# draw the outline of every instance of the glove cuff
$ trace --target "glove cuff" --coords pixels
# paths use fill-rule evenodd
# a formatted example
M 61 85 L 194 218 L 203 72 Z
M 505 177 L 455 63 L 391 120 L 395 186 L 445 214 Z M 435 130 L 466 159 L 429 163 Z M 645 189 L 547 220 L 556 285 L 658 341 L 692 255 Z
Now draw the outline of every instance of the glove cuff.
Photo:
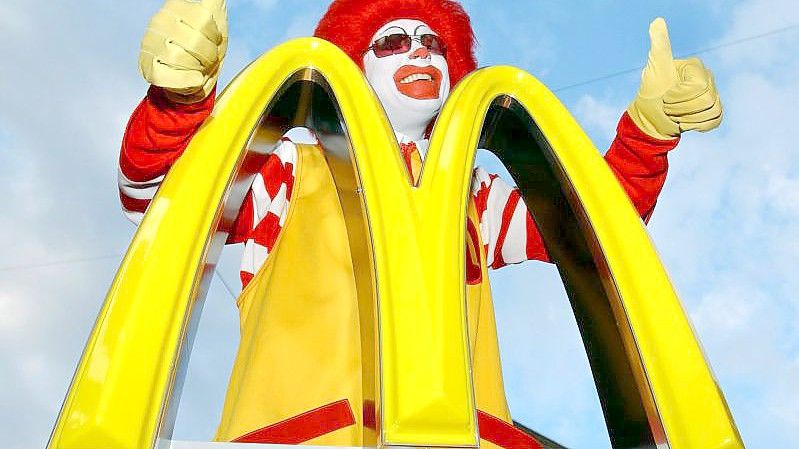
M 170 101 L 182 104 L 193 104 L 201 102 L 207 98 L 214 90 L 216 86 L 218 75 L 215 75 L 208 78 L 201 88 L 195 92 L 186 94 L 173 91 L 168 88 L 163 88 L 164 94 Z
M 660 140 L 672 140 L 680 136 L 680 132 L 679 125 L 670 119 L 663 111 L 663 103 L 661 97 L 651 98 L 644 98 L 639 96 L 627 107 L 627 112 L 630 118 L 641 131 L 653 138 Z

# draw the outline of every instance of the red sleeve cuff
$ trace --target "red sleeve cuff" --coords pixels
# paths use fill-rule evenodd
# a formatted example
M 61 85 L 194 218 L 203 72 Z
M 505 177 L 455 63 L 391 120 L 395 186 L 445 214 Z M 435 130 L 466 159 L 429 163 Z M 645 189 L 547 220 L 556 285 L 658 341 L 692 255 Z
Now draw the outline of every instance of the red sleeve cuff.
M 210 112 L 213 108 L 215 99 L 215 87 L 206 98 L 196 103 L 186 104 L 173 101 L 168 98 L 163 88 L 157 86 L 151 85 L 148 90 L 147 95 L 148 100 L 157 108 L 162 111 L 173 111 L 179 113 L 194 113 L 206 111 Z
M 680 141 L 680 137 L 664 140 L 658 139 L 650 136 L 638 128 L 625 110 L 617 126 L 617 137 L 624 141 L 627 147 L 633 149 L 637 152 L 657 154 L 665 153 L 675 148 Z
M 200 102 L 193 104 L 180 104 L 168 99 L 162 87 L 150 86 L 146 96 L 136 108 L 130 118 L 124 135 L 120 157 L 120 167 L 123 174 L 133 181 L 145 182 L 165 174 L 174 161 L 180 156 L 197 130 L 209 115 L 214 105 L 214 97 L 213 93 Z

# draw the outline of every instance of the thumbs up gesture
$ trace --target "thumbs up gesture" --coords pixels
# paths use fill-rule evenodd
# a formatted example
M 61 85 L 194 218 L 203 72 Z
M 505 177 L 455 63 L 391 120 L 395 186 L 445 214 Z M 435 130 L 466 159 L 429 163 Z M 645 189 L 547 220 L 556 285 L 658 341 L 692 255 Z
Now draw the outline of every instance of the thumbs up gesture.
M 144 77 L 149 83 L 164 88 L 169 98 L 180 103 L 194 103 L 206 98 L 215 86 L 227 47 L 227 18 L 225 0 L 167 0 L 162 7 L 152 18 L 142 41 L 139 59 L 140 69 Z
M 673 139 L 688 130 L 708 131 L 718 127 L 722 119 L 722 107 L 711 73 L 698 58 L 682 59 L 673 59 L 671 47 L 665 21 L 661 18 L 656 18 L 650 25 L 649 31 L 651 43 L 647 64 L 642 73 L 640 88 L 635 99 L 628 108 L 628 113 L 639 129 L 652 137 L 659 139 Z

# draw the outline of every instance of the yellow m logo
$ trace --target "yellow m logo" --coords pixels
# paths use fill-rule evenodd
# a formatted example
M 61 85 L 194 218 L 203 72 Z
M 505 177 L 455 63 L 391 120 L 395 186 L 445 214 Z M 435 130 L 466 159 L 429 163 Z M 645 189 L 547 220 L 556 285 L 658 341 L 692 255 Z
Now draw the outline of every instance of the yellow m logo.
M 247 68 L 222 94 L 215 110 L 160 189 L 115 278 L 76 373 L 50 443 L 52 449 L 145 449 L 170 435 L 169 405 L 183 353 L 191 346 L 192 327 L 230 221 L 238 209 L 261 148 L 270 148 L 290 125 L 313 126 L 324 145 L 345 214 L 350 240 L 365 242 L 353 247 L 363 341 L 376 343 L 363 349 L 364 391 L 370 391 L 378 406 L 380 436 L 375 445 L 473 447 L 478 445 L 465 316 L 464 227 L 474 154 L 478 146 L 493 150 L 507 166 L 540 226 L 548 250 L 563 276 L 587 348 L 614 447 L 735 448 L 743 446 L 732 419 L 679 302 L 638 217 L 612 173 L 572 117 L 545 87 L 521 70 L 505 66 L 478 70 L 458 85 L 439 116 L 418 188 L 409 185 L 390 126 L 358 68 L 334 46 L 318 39 L 298 39 L 274 49 Z

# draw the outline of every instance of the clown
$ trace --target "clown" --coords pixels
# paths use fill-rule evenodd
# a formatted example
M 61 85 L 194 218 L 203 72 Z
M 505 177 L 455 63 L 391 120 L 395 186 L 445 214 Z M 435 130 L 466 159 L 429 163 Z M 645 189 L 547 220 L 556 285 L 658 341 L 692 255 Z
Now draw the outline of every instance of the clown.
M 360 336 L 353 270 L 343 216 L 321 146 L 310 129 L 290 129 L 258 172 L 230 233 L 229 243 L 244 243 L 241 277 L 244 289 L 237 301 L 241 320 L 241 340 L 216 438 L 221 441 L 359 446 L 371 441 L 374 424 L 374 405 L 362 389 Z M 418 178 L 428 143 L 427 136 L 452 86 L 476 68 L 473 33 L 467 13 L 453 0 L 334 0 L 313 34 L 337 45 L 360 67 L 381 103 L 397 137 L 412 183 Z M 143 40 L 140 56 L 140 69 L 152 87 L 132 115 L 124 137 L 120 159 L 119 186 L 123 210 L 133 221 L 139 222 L 159 184 L 213 108 L 217 78 L 226 51 L 227 27 L 224 0 L 169 0 L 153 18 Z M 516 189 L 478 167 L 474 172 L 467 230 L 467 311 L 481 446 L 507 448 L 510 441 L 536 447 L 536 442 L 513 426 L 504 392 L 487 270 L 529 260 L 549 261 L 535 223 Z M 650 27 L 652 47 L 639 92 L 619 121 L 617 135 L 604 157 L 644 220 L 649 220 L 667 174 L 667 153 L 676 146 L 681 132 L 693 129 L 708 131 L 721 123 L 721 106 L 710 74 L 698 60 L 672 60 L 664 22 L 659 18 Z

